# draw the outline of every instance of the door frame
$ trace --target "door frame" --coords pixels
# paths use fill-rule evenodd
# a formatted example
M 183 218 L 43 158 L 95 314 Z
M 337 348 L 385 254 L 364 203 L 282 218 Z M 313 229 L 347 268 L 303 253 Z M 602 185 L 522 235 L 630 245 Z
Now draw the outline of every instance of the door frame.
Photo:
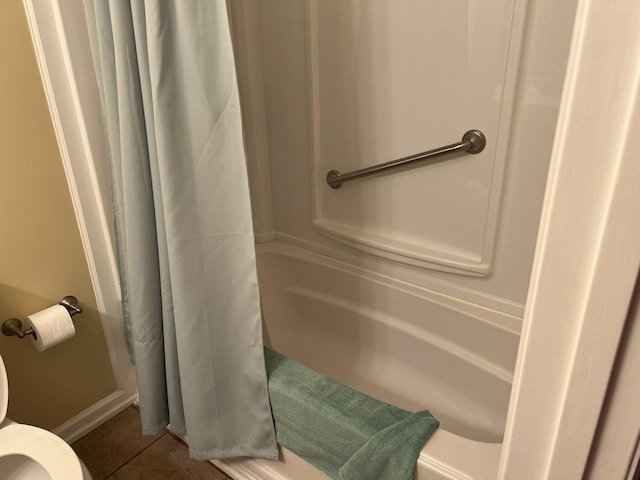
M 511 479 L 583 478 L 602 413 L 609 382 L 627 318 L 640 263 L 640 83 L 640 4 L 634 0 L 579 0 L 552 156 L 513 386 L 500 468 L 500 478 Z M 625 449 L 621 438 L 601 447 L 613 456 Z
M 93 406 L 56 428 L 54 432 L 71 443 L 137 400 L 137 385 L 124 336 L 119 283 L 112 239 L 110 196 L 105 145 L 100 112 L 88 110 L 87 106 L 100 104 L 95 77 L 93 72 L 83 11 L 76 0 L 24 0 L 25 11 L 70 192 L 106 341 L 117 390 Z M 78 58 L 88 68 L 80 69 Z M 67 42 L 68 36 L 74 40 Z

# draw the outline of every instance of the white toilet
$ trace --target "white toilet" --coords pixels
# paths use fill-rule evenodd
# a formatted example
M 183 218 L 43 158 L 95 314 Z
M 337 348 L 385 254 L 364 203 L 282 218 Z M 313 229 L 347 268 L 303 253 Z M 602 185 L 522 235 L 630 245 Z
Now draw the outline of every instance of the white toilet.
M 92 480 L 91 475 L 72 449 L 67 443 L 53 433 L 37 427 L 15 423 L 5 417 L 8 403 L 8 384 L 5 366 L 0 355 L 0 480 Z

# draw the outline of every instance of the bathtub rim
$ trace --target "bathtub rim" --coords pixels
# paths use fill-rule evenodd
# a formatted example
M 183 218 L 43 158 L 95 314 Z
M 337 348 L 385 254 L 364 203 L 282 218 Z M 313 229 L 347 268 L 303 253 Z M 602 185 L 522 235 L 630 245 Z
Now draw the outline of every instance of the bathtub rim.
M 479 321 L 513 334 L 520 335 L 522 324 L 522 317 L 506 311 L 496 309 L 464 299 L 455 297 L 431 288 L 412 283 L 368 268 L 351 264 L 344 260 L 311 250 L 290 242 L 277 239 L 267 242 L 256 244 L 256 253 L 277 254 L 293 257 L 330 268 L 374 282 L 415 297 L 424 298 L 440 306 L 469 316 Z M 503 321 L 490 320 L 477 313 L 482 312 L 493 318 L 502 317 Z

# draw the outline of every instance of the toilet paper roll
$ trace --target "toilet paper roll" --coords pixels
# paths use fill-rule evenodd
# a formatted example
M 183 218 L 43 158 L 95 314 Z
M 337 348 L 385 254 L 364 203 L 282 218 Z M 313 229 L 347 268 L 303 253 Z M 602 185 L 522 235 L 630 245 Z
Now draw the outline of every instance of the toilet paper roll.
M 75 335 L 75 328 L 68 310 L 63 305 L 56 305 L 28 316 L 25 322 L 26 328 L 33 328 L 36 334 L 36 338 L 31 337 L 31 341 L 38 351 L 43 351 L 71 338 Z

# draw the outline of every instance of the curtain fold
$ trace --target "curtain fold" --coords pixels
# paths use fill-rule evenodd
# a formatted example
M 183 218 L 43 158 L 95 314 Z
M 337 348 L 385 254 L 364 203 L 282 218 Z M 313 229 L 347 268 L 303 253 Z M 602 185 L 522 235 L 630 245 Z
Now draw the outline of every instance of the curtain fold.
M 143 431 L 151 435 L 169 424 L 173 431 L 188 434 L 191 457 L 202 459 L 244 456 L 278 458 L 266 381 L 253 233 L 236 77 L 225 2 L 218 0 L 169 1 L 163 0 L 83 0 L 103 110 L 111 174 L 117 248 L 127 335 L 137 373 Z

